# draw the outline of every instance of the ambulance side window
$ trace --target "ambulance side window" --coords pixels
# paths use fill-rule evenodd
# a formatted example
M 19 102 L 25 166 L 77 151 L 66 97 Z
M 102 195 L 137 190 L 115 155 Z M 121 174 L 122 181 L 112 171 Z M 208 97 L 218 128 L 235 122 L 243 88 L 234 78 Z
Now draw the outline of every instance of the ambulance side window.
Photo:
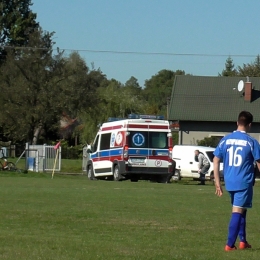
M 101 134 L 100 150 L 106 150 L 110 148 L 110 145 L 111 133 L 106 133 L 108 134 Z
M 99 140 L 99 135 L 98 135 L 95 140 L 93 146 L 93 152 L 92 150 L 93 153 L 97 151 L 98 144 Z

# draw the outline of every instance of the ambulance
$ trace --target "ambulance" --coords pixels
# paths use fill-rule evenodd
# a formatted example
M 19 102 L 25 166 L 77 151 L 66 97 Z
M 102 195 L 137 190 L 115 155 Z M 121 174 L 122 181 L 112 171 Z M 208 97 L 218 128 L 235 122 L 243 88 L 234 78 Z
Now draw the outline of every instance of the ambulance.
M 102 124 L 91 146 L 87 151 L 89 154 L 89 159 L 86 166 L 87 175 L 90 180 L 99 179 L 112 179 L 116 181 L 125 180 L 129 180 L 136 182 L 139 180 L 149 180 L 164 183 L 168 183 L 175 171 L 175 165 L 172 156 L 172 136 L 170 127 L 168 121 L 164 120 L 163 116 L 145 115 L 130 114 L 127 119 L 113 118 L 109 118 L 108 122 Z

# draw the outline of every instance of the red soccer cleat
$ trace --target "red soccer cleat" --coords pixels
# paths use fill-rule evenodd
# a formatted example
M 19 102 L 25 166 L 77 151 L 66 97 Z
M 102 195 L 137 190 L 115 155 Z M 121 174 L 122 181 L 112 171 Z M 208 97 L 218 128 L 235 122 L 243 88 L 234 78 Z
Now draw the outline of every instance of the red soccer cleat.
M 230 247 L 227 245 L 225 247 L 225 251 L 230 251 L 238 249 L 235 247 L 237 246 Z
M 245 249 L 252 248 L 252 246 L 247 242 L 240 242 L 239 247 L 239 249 Z

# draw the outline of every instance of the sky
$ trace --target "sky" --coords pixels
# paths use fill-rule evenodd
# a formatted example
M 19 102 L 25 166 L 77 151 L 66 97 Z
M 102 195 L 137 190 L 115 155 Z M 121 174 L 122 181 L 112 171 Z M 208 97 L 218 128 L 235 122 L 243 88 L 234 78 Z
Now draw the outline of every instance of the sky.
M 100 68 L 109 80 L 113 78 L 124 84 L 131 76 L 136 77 L 139 83 L 143 88 L 145 82 L 161 70 L 165 69 L 174 71 L 183 69 L 187 73 L 200 76 L 217 76 L 225 67 L 226 60 L 230 55 L 236 67 L 245 64 L 252 63 L 260 52 L 260 34 L 258 30 L 260 23 L 260 1 L 255 0 L 173 0 L 32 0 L 31 10 L 37 14 L 37 20 L 44 31 L 55 32 L 53 39 L 55 46 L 65 50 L 66 56 L 76 50 L 91 69 L 93 63 L 95 69 Z

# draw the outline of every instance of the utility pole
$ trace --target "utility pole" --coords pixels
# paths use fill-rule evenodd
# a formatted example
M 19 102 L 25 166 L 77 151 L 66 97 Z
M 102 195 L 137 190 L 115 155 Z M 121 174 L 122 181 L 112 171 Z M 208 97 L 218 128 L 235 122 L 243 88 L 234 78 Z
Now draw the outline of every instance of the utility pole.
M 167 120 L 169 120 L 169 107 L 170 97 L 167 97 Z

